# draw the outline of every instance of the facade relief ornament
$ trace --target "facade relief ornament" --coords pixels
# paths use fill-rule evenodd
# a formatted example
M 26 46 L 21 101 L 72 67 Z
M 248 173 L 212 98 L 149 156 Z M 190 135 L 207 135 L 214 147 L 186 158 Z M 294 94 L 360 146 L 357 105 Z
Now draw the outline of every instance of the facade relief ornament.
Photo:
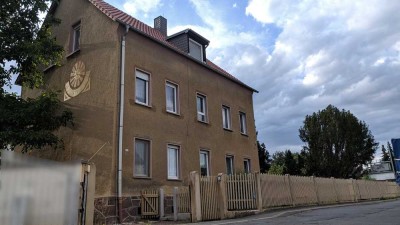
M 65 84 L 64 97 L 64 101 L 66 101 L 70 99 L 79 95 L 80 94 L 90 90 L 90 71 L 86 71 L 85 64 L 81 61 L 77 61 L 79 62 L 76 62 L 72 69 L 70 76 L 70 80 Z

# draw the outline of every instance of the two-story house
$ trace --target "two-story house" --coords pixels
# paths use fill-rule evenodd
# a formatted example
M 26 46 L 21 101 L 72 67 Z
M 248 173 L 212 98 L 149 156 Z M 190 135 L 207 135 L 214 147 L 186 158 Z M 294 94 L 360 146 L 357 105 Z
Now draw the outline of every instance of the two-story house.
M 61 0 L 58 4 L 52 6 L 49 13 L 57 18 L 61 19 L 61 24 L 52 28 L 53 33 L 65 50 L 65 55 L 60 66 L 53 66 L 45 69 L 45 86 L 54 90 L 63 90 L 61 101 L 73 112 L 75 126 L 60 130 L 59 134 L 64 140 L 65 150 L 45 150 L 40 152 L 41 156 L 58 160 L 80 159 L 89 160 L 97 166 L 95 194 L 97 199 L 111 199 L 130 195 L 140 188 L 155 186 L 179 186 L 185 182 L 190 171 L 197 171 L 205 176 L 221 173 L 239 173 L 259 170 L 252 96 L 255 90 L 242 82 L 207 59 L 206 54 L 209 41 L 193 30 L 189 29 L 167 36 L 167 20 L 161 16 L 155 19 L 153 28 L 101 0 Z M 31 97 L 37 95 L 40 90 L 33 90 L 22 88 L 22 97 Z

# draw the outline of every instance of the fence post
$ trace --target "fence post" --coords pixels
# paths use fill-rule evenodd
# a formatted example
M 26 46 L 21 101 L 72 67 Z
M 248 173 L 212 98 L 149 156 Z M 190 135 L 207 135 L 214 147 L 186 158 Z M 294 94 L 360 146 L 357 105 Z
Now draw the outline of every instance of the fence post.
M 289 190 L 290 196 L 291 202 L 292 200 L 292 205 L 294 206 L 296 205 L 294 200 L 292 188 L 290 177 L 290 176 L 291 175 L 287 174 L 285 175 L 288 181 Z
M 257 188 L 257 207 L 258 211 L 260 211 L 261 213 L 263 205 L 262 204 L 262 200 L 261 183 L 261 175 L 258 171 L 256 172 L 255 173 L 256 182 Z
M 331 177 L 332 183 L 334 189 L 336 202 L 339 202 L 339 199 L 337 189 L 335 183 L 335 178 L 333 177 Z
M 315 178 L 314 176 L 310 177 L 312 178 L 314 190 L 316 196 L 317 204 L 318 206 L 320 203 L 318 192 L 318 188 L 316 183 Z
M 225 174 L 219 173 L 217 177 L 218 184 L 219 188 L 218 187 L 219 192 L 219 196 L 220 214 L 220 219 L 224 219 L 226 218 L 227 210 L 227 198 L 225 188 L 226 190 L 226 176 Z
M 190 172 L 189 182 L 190 188 L 191 208 L 191 222 L 198 222 L 202 220 L 201 212 L 201 208 L 200 185 L 200 180 L 199 175 L 197 171 L 194 171 Z
M 174 187 L 173 190 L 173 207 L 174 221 L 177 221 L 178 207 L 177 208 L 178 201 L 177 203 L 178 191 L 178 187 Z
M 358 202 L 357 194 L 354 183 L 354 179 L 352 178 L 350 178 L 353 192 L 353 202 Z
M 159 208 L 160 218 L 163 218 L 165 214 L 164 213 L 165 208 L 164 207 L 164 189 L 162 188 L 160 188 L 159 193 Z

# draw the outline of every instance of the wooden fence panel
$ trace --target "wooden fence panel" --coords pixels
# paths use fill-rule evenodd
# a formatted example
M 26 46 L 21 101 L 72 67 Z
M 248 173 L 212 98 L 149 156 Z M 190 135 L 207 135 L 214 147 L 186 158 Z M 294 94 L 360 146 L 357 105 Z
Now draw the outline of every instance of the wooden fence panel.
M 257 185 L 256 180 L 254 174 L 238 174 L 226 176 L 226 188 L 225 188 L 227 199 L 227 206 L 228 210 L 251 210 L 257 208 Z
M 337 201 L 337 198 L 335 190 L 333 186 L 332 179 L 328 178 L 324 178 L 316 177 L 315 179 L 315 183 L 317 190 L 319 202 L 321 204 L 326 204 L 333 203 Z
M 180 186 L 182 187 L 178 187 L 177 198 L 177 209 L 178 213 L 190 213 L 190 204 L 191 206 L 190 198 L 189 187 L 187 186 Z
M 215 220 L 220 218 L 219 193 L 218 189 L 218 185 L 216 176 L 205 176 L 200 178 L 200 188 L 201 210 L 202 221 L 211 220 Z
M 285 176 L 280 175 L 260 174 L 261 191 L 262 203 L 263 208 L 274 207 L 279 206 L 292 205 L 289 186 Z
M 159 214 L 159 190 L 157 189 L 147 189 L 141 191 L 141 213 L 142 217 L 147 218 L 157 217 Z
M 335 179 L 335 186 L 337 193 L 339 202 L 353 202 L 355 198 L 353 186 L 352 181 L 351 179 Z
M 313 177 L 292 176 L 290 176 L 290 183 L 292 186 L 292 190 L 293 200 L 295 205 L 302 205 L 317 204 L 317 198 L 315 194 L 314 187 L 314 182 L 312 178 Z

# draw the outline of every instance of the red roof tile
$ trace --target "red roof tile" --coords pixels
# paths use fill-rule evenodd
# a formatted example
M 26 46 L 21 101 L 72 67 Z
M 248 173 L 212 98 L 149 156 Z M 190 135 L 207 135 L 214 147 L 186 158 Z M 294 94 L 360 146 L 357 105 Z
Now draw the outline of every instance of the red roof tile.
M 176 51 L 182 54 L 188 55 L 164 39 L 166 38 L 162 33 L 155 29 L 136 19 L 128 14 L 101 0 L 89 0 L 90 2 L 106 15 L 113 20 L 116 21 L 122 22 L 129 25 L 135 30 L 143 34 Z M 258 92 L 245 84 L 232 75 L 227 72 L 209 60 L 207 58 L 206 64 L 202 64 L 211 69 L 233 81 L 253 91 Z

